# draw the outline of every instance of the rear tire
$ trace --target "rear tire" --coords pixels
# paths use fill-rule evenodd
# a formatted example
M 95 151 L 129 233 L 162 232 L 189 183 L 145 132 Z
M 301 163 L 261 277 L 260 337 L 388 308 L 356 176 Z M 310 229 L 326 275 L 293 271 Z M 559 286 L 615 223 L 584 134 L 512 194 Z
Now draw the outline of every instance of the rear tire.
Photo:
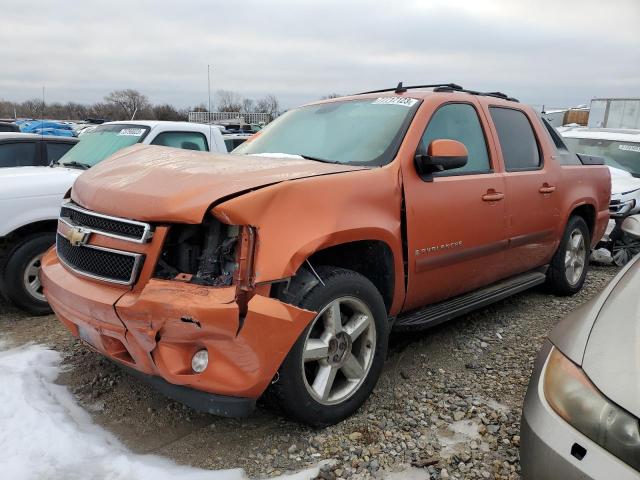
M 324 284 L 319 283 L 310 289 L 302 290 L 304 283 L 292 282 L 291 286 L 299 285 L 302 295 L 289 291 L 298 306 L 318 313 L 293 346 L 279 369 L 278 379 L 271 387 L 270 392 L 287 415 L 302 423 L 316 427 L 332 425 L 351 415 L 361 406 L 371 393 L 380 375 L 386 358 L 389 328 L 386 309 L 381 294 L 367 278 L 353 271 L 331 267 L 319 267 L 317 271 Z
M 590 233 L 586 223 L 582 217 L 572 216 L 569 220 L 559 246 L 552 260 L 547 273 L 547 280 L 546 284 L 552 293 L 559 296 L 570 296 L 580 291 L 585 281 L 588 269 L 588 262 L 590 251 Z
M 51 313 L 51 309 L 42 293 L 42 286 L 39 279 L 40 267 L 40 260 L 42 256 L 55 242 L 55 234 L 50 232 L 40 232 L 29 236 L 17 244 L 8 252 L 4 263 L 4 267 L 0 273 L 2 275 L 1 282 L 3 296 L 20 308 L 34 315 L 43 315 Z

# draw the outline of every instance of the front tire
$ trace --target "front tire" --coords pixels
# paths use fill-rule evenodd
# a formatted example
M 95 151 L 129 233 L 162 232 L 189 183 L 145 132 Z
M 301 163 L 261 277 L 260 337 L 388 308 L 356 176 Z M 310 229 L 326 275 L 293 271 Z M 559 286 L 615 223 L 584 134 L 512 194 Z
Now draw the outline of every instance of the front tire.
M 296 301 L 298 307 L 319 312 L 296 342 L 285 359 L 279 371 L 278 380 L 271 387 L 272 393 L 283 410 L 291 417 L 308 425 L 319 427 L 335 424 L 355 412 L 369 396 L 380 376 L 387 352 L 388 330 L 387 312 L 382 297 L 374 285 L 364 276 L 349 270 L 330 267 L 320 267 L 317 272 L 322 280 Z
M 55 242 L 55 234 L 49 232 L 41 233 L 31 235 L 17 244 L 8 252 L 2 273 L 2 292 L 5 297 L 17 306 L 34 315 L 44 315 L 52 312 L 44 296 L 39 276 L 41 259 L 43 255 Z
M 585 281 L 588 269 L 588 262 L 590 251 L 590 233 L 586 223 L 582 217 L 572 216 L 569 220 L 559 246 L 552 260 L 547 273 L 547 285 L 551 292 L 560 296 L 570 296 L 580 291 Z

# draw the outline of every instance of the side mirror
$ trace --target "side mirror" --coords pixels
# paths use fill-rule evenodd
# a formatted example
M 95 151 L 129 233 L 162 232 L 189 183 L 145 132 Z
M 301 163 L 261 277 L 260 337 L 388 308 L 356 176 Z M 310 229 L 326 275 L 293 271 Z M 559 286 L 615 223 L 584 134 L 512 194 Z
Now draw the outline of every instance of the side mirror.
M 632 237 L 636 239 L 640 238 L 640 214 L 635 215 L 631 215 L 624 219 L 621 226 L 621 230 L 625 233 Z
M 465 146 L 460 142 L 448 139 L 437 139 L 430 143 L 426 152 L 422 146 L 417 151 L 414 159 L 416 170 L 421 179 L 425 181 L 432 181 L 432 175 L 433 173 L 462 167 L 467 164 L 468 158 L 468 152 Z

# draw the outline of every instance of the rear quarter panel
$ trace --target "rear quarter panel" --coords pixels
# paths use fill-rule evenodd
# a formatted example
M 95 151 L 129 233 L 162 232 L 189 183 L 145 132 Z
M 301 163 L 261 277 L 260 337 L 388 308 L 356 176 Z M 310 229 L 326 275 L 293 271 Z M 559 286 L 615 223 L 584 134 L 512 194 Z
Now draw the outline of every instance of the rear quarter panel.
M 611 193 L 611 181 L 609 169 L 603 165 L 566 165 L 561 167 L 561 180 L 558 190 L 561 201 L 561 210 L 564 216 L 564 221 L 561 226 L 558 239 L 562 233 L 571 213 L 577 208 L 583 205 L 592 205 L 595 209 L 595 222 L 590 246 L 594 247 L 603 236 L 609 219 L 609 204 Z

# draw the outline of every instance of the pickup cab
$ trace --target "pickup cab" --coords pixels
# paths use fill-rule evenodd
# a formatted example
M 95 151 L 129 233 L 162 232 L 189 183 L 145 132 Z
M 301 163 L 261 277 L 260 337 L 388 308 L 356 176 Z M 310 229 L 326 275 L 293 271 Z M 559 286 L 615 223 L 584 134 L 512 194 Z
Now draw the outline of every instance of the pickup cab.
M 227 152 L 219 129 L 201 124 L 182 122 L 145 121 L 111 122 L 103 124 L 81 137 L 81 141 L 72 147 L 63 142 L 77 142 L 77 139 L 54 138 L 23 134 L 20 140 L 24 144 L 36 140 L 43 150 L 46 144 L 48 162 L 37 164 L 43 166 L 27 166 L 23 163 L 14 164 L 17 168 L 0 168 L 0 264 L 0 293 L 16 305 L 34 314 L 50 313 L 50 309 L 43 294 L 38 272 L 42 255 L 55 241 L 55 230 L 63 197 L 81 172 L 95 165 L 121 149 L 134 144 L 150 144 L 202 151 Z M 66 147 L 64 155 L 59 154 L 60 147 Z M 3 154 L 0 150 L 0 167 Z
M 42 278 L 46 297 L 63 325 L 93 348 L 155 384 L 168 395 L 201 410 L 222 415 L 247 415 L 268 387 L 290 417 L 317 427 L 337 422 L 354 412 L 367 399 L 383 369 L 390 329 L 424 329 L 542 283 L 557 296 L 579 292 L 587 274 L 589 248 L 602 236 L 609 216 L 610 171 L 597 160 L 557 149 L 552 130 L 533 109 L 499 93 L 484 94 L 449 84 L 384 90 L 318 102 L 288 111 L 237 148 L 232 155 L 218 155 L 213 163 L 202 153 L 175 150 L 169 153 L 152 146 L 133 146 L 117 161 L 107 160 L 79 177 L 60 213 L 55 246 L 43 258 Z

